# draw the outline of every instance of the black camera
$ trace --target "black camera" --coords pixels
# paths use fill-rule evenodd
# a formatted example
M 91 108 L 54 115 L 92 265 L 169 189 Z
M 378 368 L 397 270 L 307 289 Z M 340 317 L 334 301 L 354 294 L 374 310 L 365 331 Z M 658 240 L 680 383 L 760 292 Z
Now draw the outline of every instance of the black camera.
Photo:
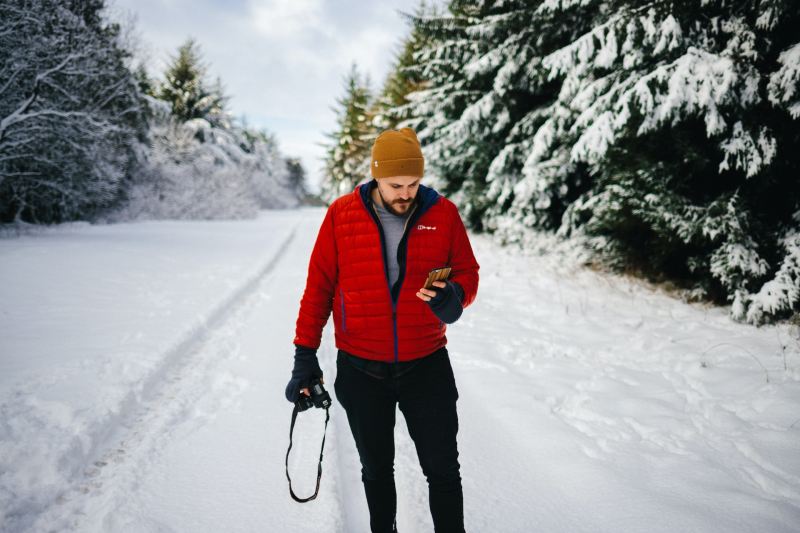
M 324 408 L 329 408 L 332 402 L 329 394 L 325 389 L 319 379 L 314 379 L 309 386 L 310 396 L 306 396 L 301 393 L 299 399 L 295 402 L 299 412 L 313 407 Z

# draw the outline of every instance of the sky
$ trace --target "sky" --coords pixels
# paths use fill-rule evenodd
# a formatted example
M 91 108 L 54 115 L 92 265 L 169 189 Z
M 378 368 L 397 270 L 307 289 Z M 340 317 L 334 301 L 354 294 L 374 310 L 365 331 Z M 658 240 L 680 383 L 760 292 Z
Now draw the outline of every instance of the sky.
M 166 64 L 189 36 L 197 40 L 209 69 L 209 81 L 220 78 L 229 98 L 229 109 L 235 117 L 246 117 L 248 125 L 274 133 L 285 156 L 300 157 L 306 170 L 310 190 L 317 192 L 323 168 L 325 133 L 336 131 L 335 99 L 344 93 L 344 78 L 353 63 L 370 78 L 373 90 L 382 84 L 409 28 L 397 11 L 413 13 L 420 0 L 373 0 L 368 2 L 348 0 L 111 0 L 110 15 L 128 25 L 137 44 L 136 56 L 144 62 L 149 73 L 160 78 Z

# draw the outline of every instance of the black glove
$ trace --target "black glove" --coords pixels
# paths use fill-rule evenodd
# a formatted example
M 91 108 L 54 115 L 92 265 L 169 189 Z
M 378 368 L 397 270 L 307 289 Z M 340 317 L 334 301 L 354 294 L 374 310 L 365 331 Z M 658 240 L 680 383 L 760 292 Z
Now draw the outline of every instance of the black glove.
M 458 283 L 447 280 L 444 288 L 435 287 L 431 288 L 436 292 L 436 296 L 427 302 L 435 315 L 443 322 L 449 324 L 453 323 L 460 318 L 463 311 L 462 300 L 463 302 L 464 292 L 462 288 Z
M 323 374 L 318 362 L 316 355 L 316 349 L 309 348 L 304 346 L 295 345 L 294 367 L 292 372 L 292 376 L 286 387 L 285 392 L 286 397 L 289 402 L 294 403 L 299 399 L 301 389 L 309 387 L 311 382 L 316 378 L 322 378 Z

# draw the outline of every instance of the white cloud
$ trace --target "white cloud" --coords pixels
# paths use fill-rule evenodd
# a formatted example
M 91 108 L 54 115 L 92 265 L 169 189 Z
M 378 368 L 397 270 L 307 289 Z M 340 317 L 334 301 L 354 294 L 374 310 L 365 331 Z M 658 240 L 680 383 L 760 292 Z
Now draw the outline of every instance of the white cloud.
M 250 2 L 249 9 L 252 13 L 252 24 L 260 34 L 273 39 L 291 39 L 302 33 L 312 29 L 319 32 L 324 26 L 321 16 L 322 0 L 294 0 L 290 1 L 274 0 L 254 0 Z

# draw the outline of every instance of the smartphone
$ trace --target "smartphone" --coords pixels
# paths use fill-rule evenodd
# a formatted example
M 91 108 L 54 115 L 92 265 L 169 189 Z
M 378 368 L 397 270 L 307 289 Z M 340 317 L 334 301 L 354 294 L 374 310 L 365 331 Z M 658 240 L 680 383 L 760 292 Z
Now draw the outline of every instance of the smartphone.
M 451 267 L 441 267 L 432 270 L 429 272 L 426 280 L 424 286 L 425 289 L 430 289 L 434 288 L 433 282 L 438 281 L 443 281 L 447 279 L 451 271 Z

